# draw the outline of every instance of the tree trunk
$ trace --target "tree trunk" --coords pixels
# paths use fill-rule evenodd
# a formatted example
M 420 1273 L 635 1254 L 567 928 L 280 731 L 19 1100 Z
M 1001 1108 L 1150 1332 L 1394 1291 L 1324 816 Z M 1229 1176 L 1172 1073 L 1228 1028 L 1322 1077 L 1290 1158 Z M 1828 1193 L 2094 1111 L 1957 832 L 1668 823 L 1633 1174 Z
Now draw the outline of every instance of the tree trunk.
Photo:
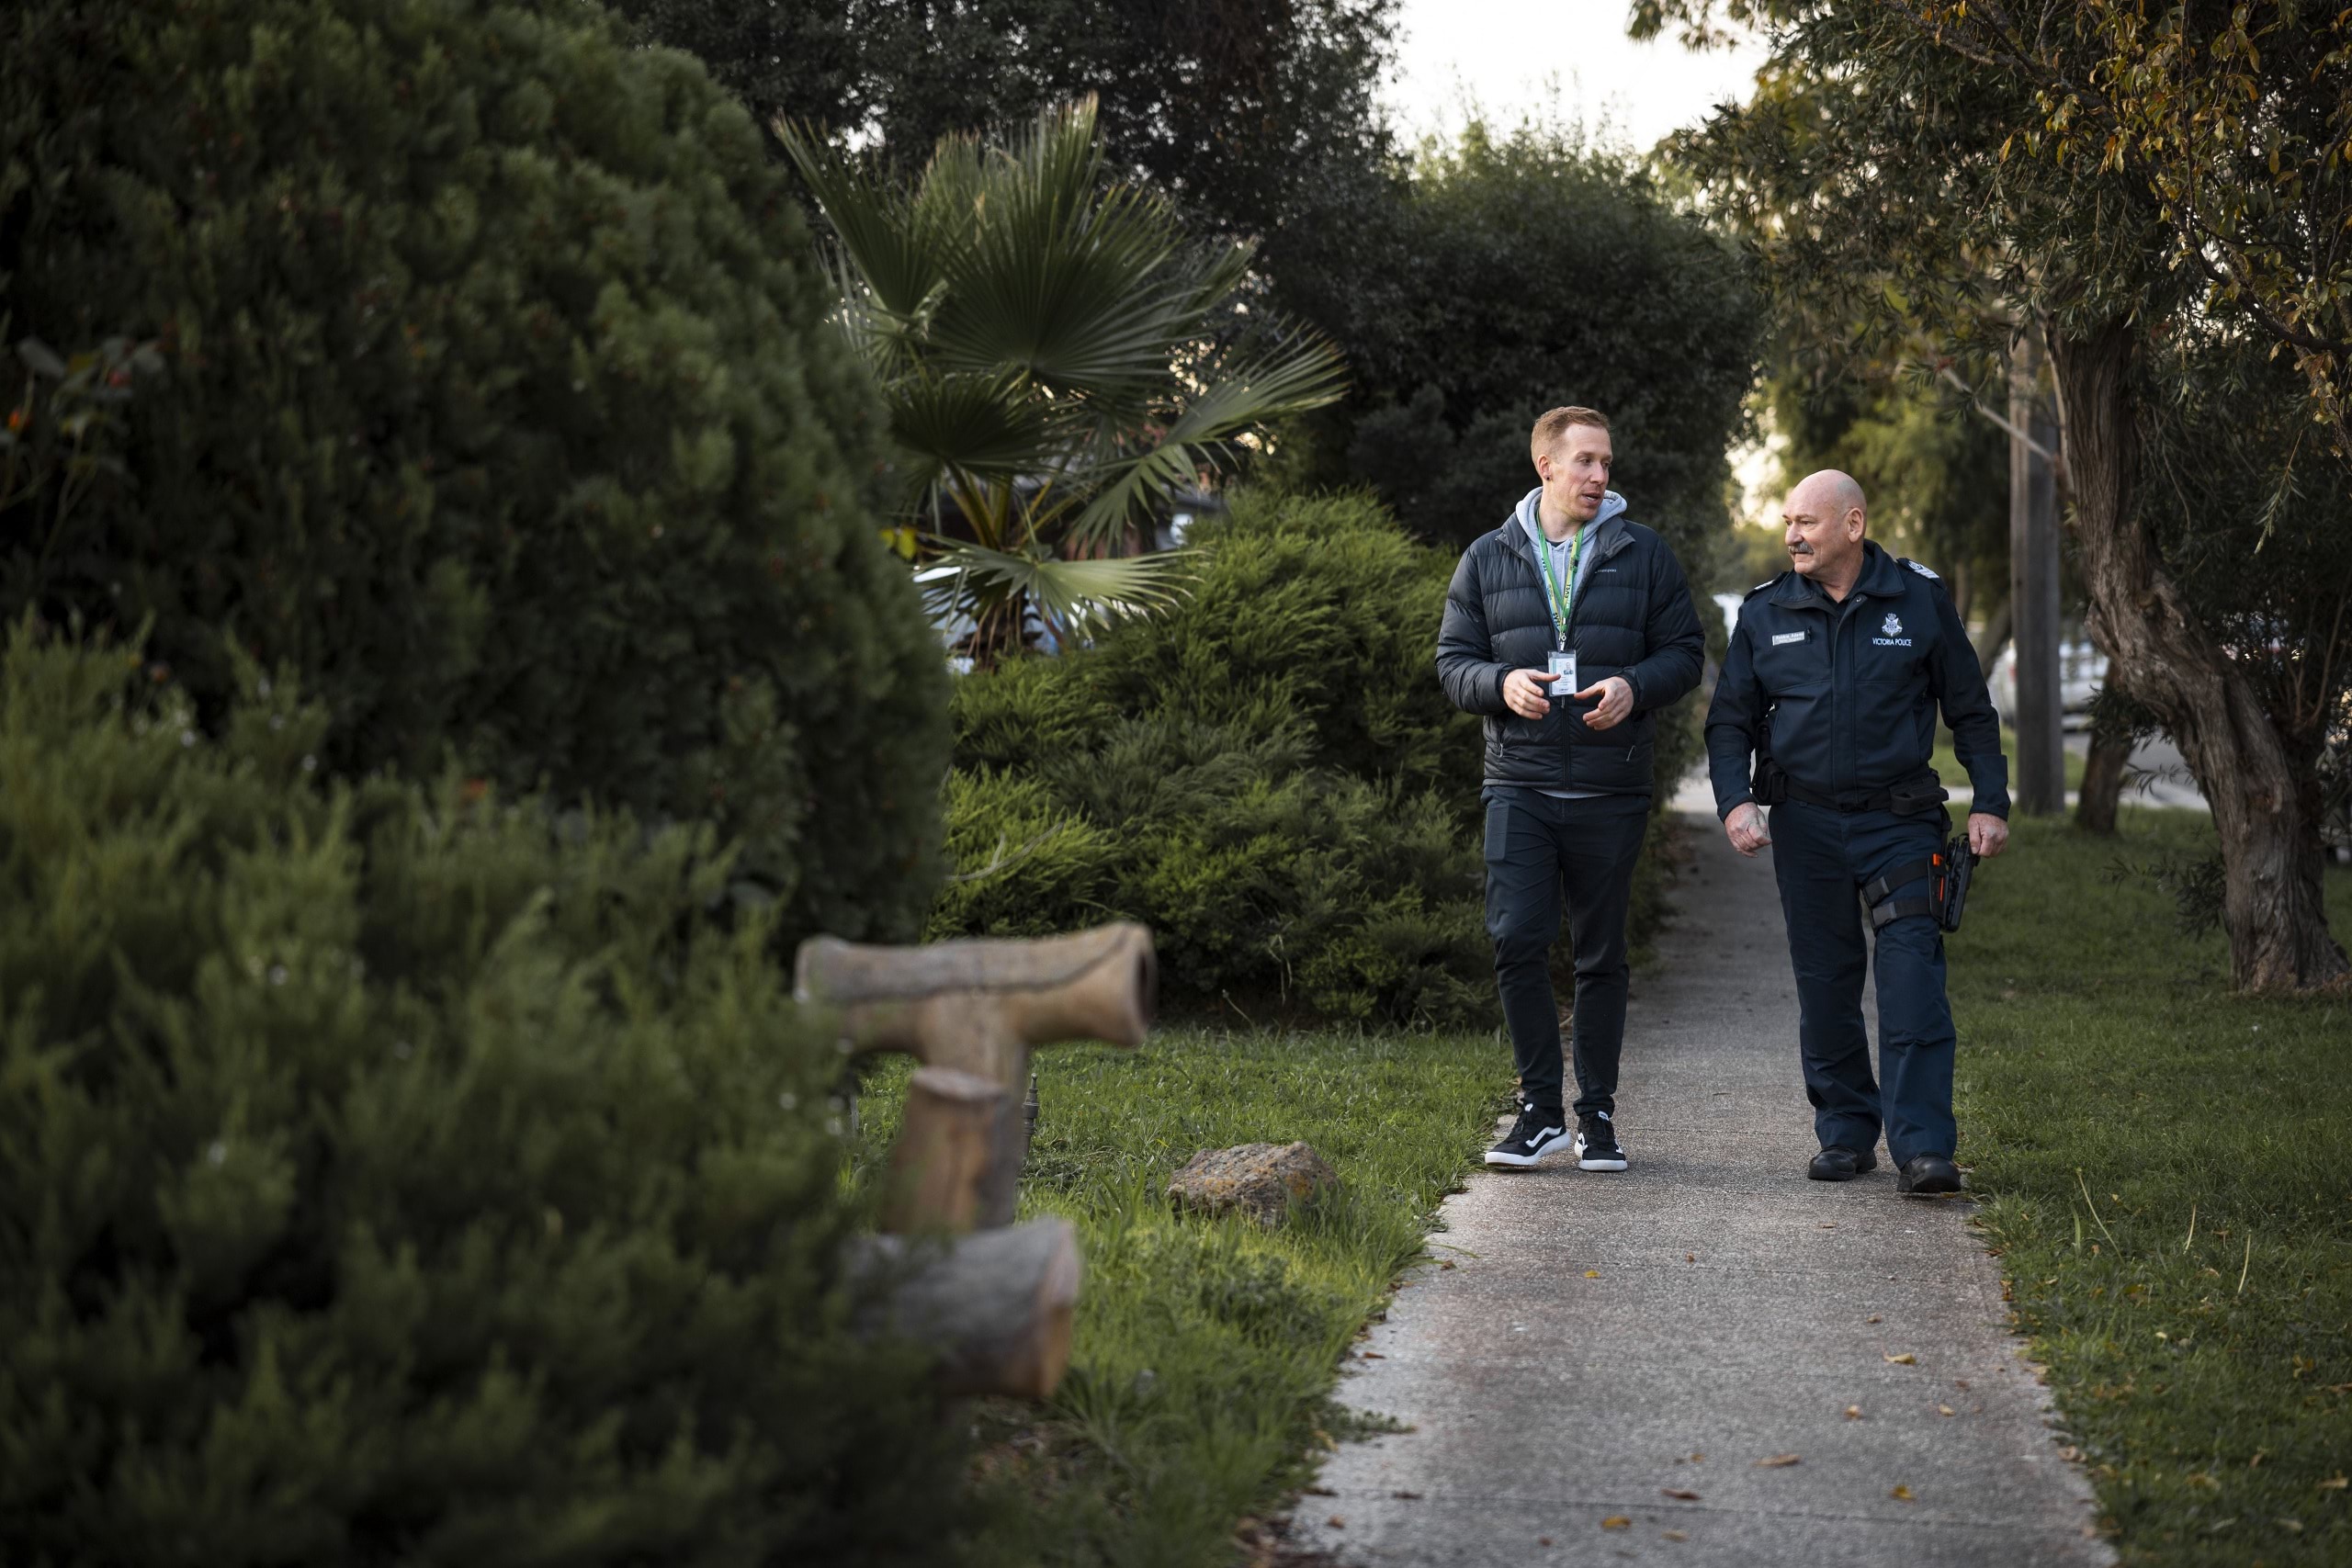
M 2074 527 L 2089 596 L 2093 634 L 2127 689 L 2157 716 L 2179 747 L 2211 807 L 2221 842 L 2224 876 L 2222 923 L 2230 944 L 2233 984 L 2243 990 L 2285 991 L 2329 984 L 2352 969 L 2327 931 L 2322 897 L 2322 847 L 2308 803 L 2315 797 L 2251 685 L 2191 609 L 2158 558 L 2154 540 L 2138 517 L 2131 488 L 2138 457 L 2129 384 L 2135 329 L 2120 318 L 2078 334 L 2052 333 L 2049 346 L 2064 411 Z
M 2076 808 L 2075 826 L 2082 831 L 2105 836 L 2115 833 L 2120 791 L 2133 743 L 2128 735 L 2112 737 L 2094 729 Z
M 2012 614 L 2009 603 L 2005 599 L 1989 618 L 1976 651 L 1982 675 L 1989 681 L 2001 654 L 2010 639 Z

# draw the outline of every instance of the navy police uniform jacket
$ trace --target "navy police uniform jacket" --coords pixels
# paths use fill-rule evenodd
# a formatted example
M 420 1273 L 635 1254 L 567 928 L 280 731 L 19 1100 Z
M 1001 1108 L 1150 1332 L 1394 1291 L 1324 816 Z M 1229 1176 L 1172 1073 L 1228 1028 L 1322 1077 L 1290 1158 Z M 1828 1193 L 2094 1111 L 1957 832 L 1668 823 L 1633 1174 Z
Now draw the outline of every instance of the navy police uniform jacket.
M 1963 626 L 1942 581 L 1925 567 L 1895 558 L 1866 540 L 1861 573 L 1842 604 L 1792 570 L 1751 591 L 1741 608 L 1706 719 L 1709 761 L 1719 818 L 1752 798 L 1750 754 L 1770 755 L 1795 787 L 1859 810 L 1892 787 L 1934 778 L 1931 762 L 1939 707 L 1975 795 L 1970 810 L 2007 818 L 2009 806 L 1998 718 Z

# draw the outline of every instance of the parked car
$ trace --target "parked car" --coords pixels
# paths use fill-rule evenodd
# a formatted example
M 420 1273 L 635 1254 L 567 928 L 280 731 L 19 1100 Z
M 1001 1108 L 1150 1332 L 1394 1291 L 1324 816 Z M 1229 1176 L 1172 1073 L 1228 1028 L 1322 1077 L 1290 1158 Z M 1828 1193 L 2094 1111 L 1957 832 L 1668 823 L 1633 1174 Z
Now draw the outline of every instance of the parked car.
M 2088 710 L 2105 676 L 2108 659 L 2086 640 L 2063 641 L 2060 647 L 2060 698 L 2063 721 L 2068 728 L 2083 728 L 2088 724 Z M 2016 648 L 2013 642 L 2004 649 L 1988 680 L 1994 702 L 2007 722 L 2013 722 L 2017 709 Z

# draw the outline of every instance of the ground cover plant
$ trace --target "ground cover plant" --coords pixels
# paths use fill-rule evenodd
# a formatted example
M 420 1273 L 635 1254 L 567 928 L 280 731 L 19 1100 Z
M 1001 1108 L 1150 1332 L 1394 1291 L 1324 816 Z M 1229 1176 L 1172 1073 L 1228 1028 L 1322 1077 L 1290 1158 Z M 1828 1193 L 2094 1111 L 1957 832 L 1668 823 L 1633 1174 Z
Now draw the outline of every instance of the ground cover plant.
M 2127 1564 L 2289 1568 L 2352 1559 L 2352 1000 L 2342 994 L 2261 999 L 2230 993 L 2229 951 L 2217 933 L 2184 934 L 2172 899 L 2145 872 L 2210 856 L 2217 839 L 2203 815 L 2125 807 L 2116 839 L 2086 838 L 2055 822 L 2018 820 L 2010 852 L 1979 875 L 1964 930 L 1951 940 L 1951 986 L 1962 1043 L 1958 1086 L 1963 1152 L 2024 1332 L 2030 1336 Z M 2331 924 L 2352 930 L 2352 873 L 2336 867 L 2325 876 Z
M 1340 1357 L 1407 1264 L 1421 1254 L 1440 1200 L 1473 1165 L 1510 1088 L 1508 1055 L 1490 1036 L 1183 1031 L 1160 1031 L 1138 1052 L 1075 1047 L 1040 1055 L 1042 1112 L 1023 1189 L 1023 1217 L 1061 1213 L 1078 1224 L 1086 1264 L 1071 1371 L 1050 1406 L 981 1404 L 975 1498 L 987 1517 L 975 1540 L 974 1562 L 1008 1568 L 1046 1564 L 1185 1568 L 1233 1559 L 1235 1522 L 1272 1506 L 1307 1477 L 1307 1456 L 1349 1429 L 1351 1415 L 1330 1402 Z M 1341 1175 L 1342 1193 L 1276 1231 L 1239 1219 L 1179 1217 L 1162 1194 L 1170 1174 L 1201 1148 L 1306 1139 Z M 869 1177 L 895 1134 L 904 1067 L 889 1067 L 867 1083 L 862 1133 Z

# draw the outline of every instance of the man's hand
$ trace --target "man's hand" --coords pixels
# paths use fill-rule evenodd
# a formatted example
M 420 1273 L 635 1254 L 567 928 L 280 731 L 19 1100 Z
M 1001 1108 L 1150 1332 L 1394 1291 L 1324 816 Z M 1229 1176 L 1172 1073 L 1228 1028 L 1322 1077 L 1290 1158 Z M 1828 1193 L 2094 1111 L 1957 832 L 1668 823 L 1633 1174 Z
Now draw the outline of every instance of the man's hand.
M 1503 684 L 1502 694 L 1507 706 L 1521 716 L 1532 720 L 1541 720 L 1547 715 L 1550 700 L 1547 686 L 1561 678 L 1555 674 L 1526 670 L 1514 670 L 1508 674 Z
M 1732 846 L 1746 857 L 1753 858 L 1758 851 L 1771 844 L 1763 810 L 1751 800 L 1737 807 L 1724 819 L 1726 835 Z
M 1966 829 L 1968 840 L 1974 854 L 1981 859 L 1990 859 L 2003 852 L 2008 838 L 2007 823 L 2001 817 L 1982 813 L 1971 813 L 1967 819 Z
M 1578 701 L 1599 694 L 1600 700 L 1598 706 L 1584 717 L 1588 729 L 1598 731 L 1612 728 L 1629 716 L 1634 703 L 1634 693 L 1629 682 L 1621 677 L 1612 676 L 1572 695 Z

